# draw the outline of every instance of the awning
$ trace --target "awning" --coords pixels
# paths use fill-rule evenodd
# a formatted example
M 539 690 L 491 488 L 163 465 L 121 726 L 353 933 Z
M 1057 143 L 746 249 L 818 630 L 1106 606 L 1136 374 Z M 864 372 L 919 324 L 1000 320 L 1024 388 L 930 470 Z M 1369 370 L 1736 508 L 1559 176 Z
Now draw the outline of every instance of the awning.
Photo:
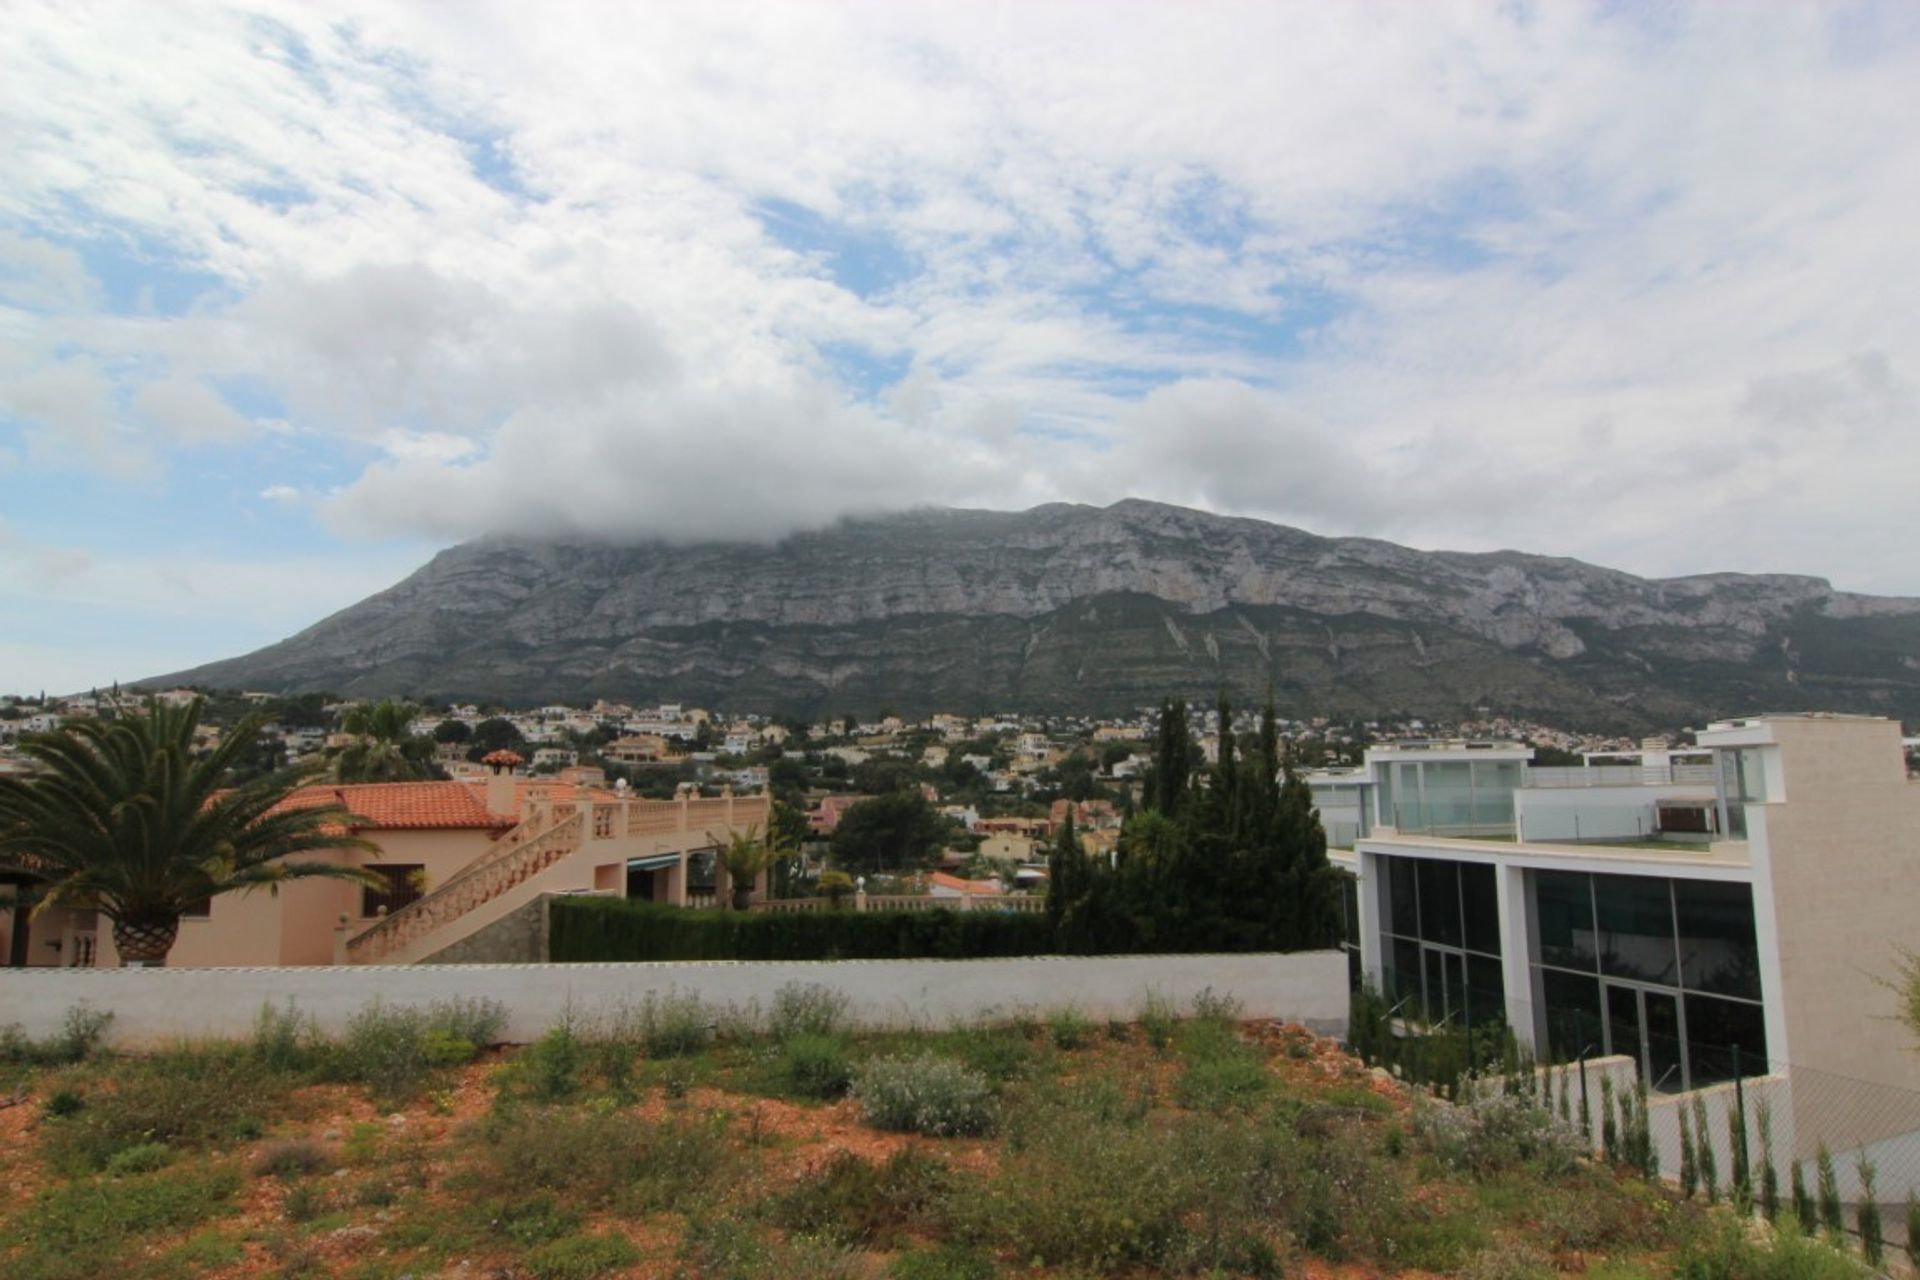
M 676 853 L 627 860 L 626 866 L 629 871 L 649 871 L 677 866 L 682 856 Z

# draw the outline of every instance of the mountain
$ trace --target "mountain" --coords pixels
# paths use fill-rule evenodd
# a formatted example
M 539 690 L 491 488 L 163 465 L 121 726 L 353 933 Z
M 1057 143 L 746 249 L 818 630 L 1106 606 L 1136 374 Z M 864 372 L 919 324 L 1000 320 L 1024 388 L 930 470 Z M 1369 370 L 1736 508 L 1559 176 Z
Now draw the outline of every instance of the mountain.
M 1423 552 L 1376 540 L 1320 537 L 1285 526 L 1129 499 L 1104 508 L 1054 503 L 1018 513 L 938 509 L 849 521 L 772 544 L 603 545 L 483 539 L 448 549 L 403 582 L 260 651 L 164 678 L 208 686 L 508 702 L 665 699 L 737 710 L 807 714 L 902 710 L 1105 712 L 1153 703 L 1170 694 L 1209 699 L 1223 685 L 1240 703 L 1275 695 L 1284 712 L 1350 717 L 1397 713 L 1452 718 L 1479 708 L 1622 729 L 1764 710 L 1828 709 L 1920 716 L 1920 600 L 1849 595 L 1812 576 L 1721 574 L 1650 580 L 1568 559 L 1509 553 Z

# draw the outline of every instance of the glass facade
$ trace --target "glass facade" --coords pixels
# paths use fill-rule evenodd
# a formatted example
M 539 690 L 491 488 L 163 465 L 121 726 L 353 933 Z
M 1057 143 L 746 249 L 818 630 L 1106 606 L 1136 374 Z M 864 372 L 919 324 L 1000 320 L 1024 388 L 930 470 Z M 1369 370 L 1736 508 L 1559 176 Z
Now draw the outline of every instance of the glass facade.
M 1427 859 L 1382 856 L 1382 956 L 1385 994 L 1409 1016 L 1434 1024 L 1483 1024 L 1505 1020 L 1505 997 L 1499 938 L 1497 894 L 1492 866 Z
M 1535 986 L 1548 1053 L 1559 1060 L 1605 1052 L 1636 1056 L 1652 1088 L 1672 1092 L 1731 1078 L 1737 1051 L 1748 1074 L 1763 1069 L 1767 1054 L 1751 893 L 1748 885 L 1646 877 L 1536 871 L 1531 873 L 1535 928 Z
M 1498 760 L 1435 759 L 1384 763 L 1375 770 L 1381 820 L 1403 831 L 1417 831 L 1464 836 L 1511 834 L 1515 818 L 1514 794 L 1520 783 L 1522 766 L 1518 761 Z

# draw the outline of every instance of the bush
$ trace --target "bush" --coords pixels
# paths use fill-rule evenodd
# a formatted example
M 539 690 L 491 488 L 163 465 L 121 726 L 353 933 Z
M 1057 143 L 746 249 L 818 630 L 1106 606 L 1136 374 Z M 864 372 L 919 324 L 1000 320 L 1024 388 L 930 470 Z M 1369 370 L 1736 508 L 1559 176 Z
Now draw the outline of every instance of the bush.
M 70 1007 L 65 1013 L 61 1030 L 44 1041 L 35 1041 L 28 1037 L 16 1023 L 0 1028 L 0 1063 L 31 1065 L 60 1065 L 80 1062 L 94 1056 L 113 1016 L 111 1012 L 97 1011 L 83 1002 Z
M 570 1021 L 563 1021 L 550 1029 L 513 1062 L 514 1074 L 531 1097 L 544 1102 L 557 1102 L 572 1097 L 580 1087 L 580 1073 L 586 1054 L 585 1048 L 574 1032 Z
M 1198 1110 L 1221 1110 L 1250 1106 L 1262 1097 L 1272 1082 L 1262 1053 L 1239 1040 L 1226 1023 L 1202 1022 L 1191 1027 L 1184 1049 L 1187 1064 L 1176 1087 L 1176 1097 L 1182 1106 Z
M 867 1280 L 871 1273 L 865 1258 L 841 1245 L 803 1237 L 784 1241 L 766 1239 L 750 1224 L 736 1218 L 695 1219 L 682 1239 L 681 1255 L 704 1280 Z
M 1241 1274 L 1264 1274 L 1274 1269 L 1274 1252 L 1268 1237 L 1292 1198 L 1291 1176 L 1314 1174 L 1297 1141 L 1281 1131 L 1202 1121 L 1184 1122 L 1170 1129 L 1106 1119 L 1072 1104 L 1065 1094 L 1035 1100 L 1035 1108 L 1021 1114 L 1006 1155 L 984 1194 L 964 1202 L 975 1232 L 1003 1246 L 1011 1255 L 1052 1266 L 1078 1266 L 1101 1270 L 1149 1267 L 1171 1272 L 1219 1267 Z
M 1768 1238 L 1755 1230 L 1751 1222 L 1732 1213 L 1713 1213 L 1683 1248 L 1673 1267 L 1677 1280 L 1863 1280 L 1870 1272 L 1848 1254 L 1798 1231 L 1791 1223 Z
M 1483 1176 L 1525 1164 L 1554 1177 L 1571 1171 L 1585 1146 L 1575 1130 L 1523 1094 L 1489 1093 L 1476 1095 L 1457 1105 L 1435 1100 L 1423 1106 L 1416 1119 L 1421 1133 L 1432 1153 L 1446 1166 Z
M 1041 955 L 1053 953 L 1050 925 L 1044 914 L 936 909 L 923 911 L 760 913 L 688 909 L 622 899 L 580 896 L 554 900 L 550 914 L 549 959 L 559 963 L 657 960 L 974 958 Z
M 632 1242 L 619 1235 L 582 1236 L 578 1235 L 554 1240 L 535 1249 L 526 1256 L 524 1265 L 527 1271 L 539 1280 L 593 1280 L 630 1266 L 639 1261 L 641 1253 Z
M 316 1142 L 303 1138 L 266 1144 L 256 1153 L 251 1166 L 255 1177 L 277 1177 L 285 1179 L 309 1175 L 319 1172 L 330 1166 L 331 1160 L 326 1150 Z
M 1179 1017 L 1177 1008 L 1173 1002 L 1155 992 L 1149 991 L 1145 996 L 1138 1014 L 1138 1022 L 1150 1045 L 1156 1049 L 1163 1050 L 1171 1045 L 1178 1027 Z
M 480 999 L 436 1002 L 424 1008 L 387 1006 L 377 1000 L 353 1016 L 339 1045 L 328 1055 L 327 1070 L 332 1077 L 365 1085 L 378 1103 L 392 1105 L 411 1099 L 426 1088 L 436 1070 L 470 1060 L 480 1047 L 495 1042 L 505 1024 L 505 1010 L 498 1002 Z
M 846 1094 L 852 1080 L 852 1067 L 845 1042 L 836 1036 L 816 1033 L 795 1034 L 785 1040 L 780 1051 L 779 1068 L 782 1085 L 787 1092 L 799 1097 L 814 1099 L 834 1099 Z
M 1548 1256 L 1532 1245 L 1521 1243 L 1506 1243 L 1481 1251 L 1460 1273 L 1461 1280 L 1554 1280 L 1559 1275 Z
M 845 994 L 818 984 L 787 983 L 774 992 L 769 1019 L 769 1030 L 775 1039 L 782 1043 L 795 1036 L 833 1037 L 845 1025 L 850 1003 Z
M 821 1169 L 774 1202 L 773 1218 L 780 1226 L 800 1235 L 824 1237 L 872 1248 L 895 1249 L 908 1233 L 928 1234 L 943 1224 L 956 1179 L 945 1163 L 915 1148 L 906 1148 L 882 1164 L 873 1164 L 849 1152 L 840 1152 Z
M 1094 1030 L 1092 1023 L 1076 1009 L 1071 1007 L 1060 1007 L 1049 1012 L 1045 1020 L 1054 1046 L 1067 1052 L 1083 1048 L 1092 1041 Z
M 504 1195 L 535 1191 L 556 1192 L 631 1213 L 674 1208 L 702 1195 L 723 1176 L 733 1160 L 722 1119 L 646 1121 L 627 1113 L 599 1115 L 579 1110 L 528 1108 L 492 1118 L 483 1130 L 482 1166 L 476 1171 L 478 1187 Z
M 697 995 L 673 993 L 657 997 L 650 992 L 633 1018 L 633 1032 L 646 1056 L 655 1059 L 685 1057 L 699 1053 L 713 1040 L 715 1018 Z
M 300 1016 L 293 1001 L 289 998 L 283 1010 L 270 1003 L 263 1004 L 256 1018 L 251 1050 L 253 1058 L 262 1066 L 271 1071 L 291 1073 L 311 1071 L 322 1062 L 327 1047 L 312 1018 Z
M 105 1171 L 111 1176 L 123 1176 L 153 1172 L 170 1164 L 173 1157 L 172 1149 L 163 1143 L 151 1142 L 124 1148 L 107 1159 Z
M 994 1123 L 991 1083 L 982 1075 L 952 1060 L 930 1055 L 911 1057 L 885 1057 L 865 1063 L 855 1076 L 853 1090 L 868 1121 L 879 1129 L 936 1136 L 976 1135 L 990 1132 Z

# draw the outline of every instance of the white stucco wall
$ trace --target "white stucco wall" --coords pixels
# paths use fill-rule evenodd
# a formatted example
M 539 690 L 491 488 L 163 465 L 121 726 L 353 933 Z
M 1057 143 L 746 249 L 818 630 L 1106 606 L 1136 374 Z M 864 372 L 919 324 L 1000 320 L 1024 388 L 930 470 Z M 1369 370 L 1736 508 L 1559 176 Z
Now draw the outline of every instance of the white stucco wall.
M 1185 1006 L 1204 989 L 1239 999 L 1248 1017 L 1299 1022 L 1323 1034 L 1345 1036 L 1349 994 L 1343 952 L 1310 953 L 876 961 L 305 967 L 300 968 L 0 970 L 0 1026 L 16 1022 L 31 1037 L 51 1036 L 76 1004 L 112 1013 L 106 1043 L 130 1050 L 178 1038 L 246 1037 L 263 1005 L 293 1003 L 328 1032 L 338 1032 L 352 1015 L 377 999 L 391 1005 L 423 1005 L 439 999 L 488 997 L 508 1008 L 507 1041 L 523 1044 L 539 1036 L 569 1010 L 588 1018 L 642 1002 L 648 994 L 691 993 L 716 1006 L 766 1003 L 775 990 L 789 983 L 816 983 L 847 995 L 859 1026 L 945 1026 L 970 1019 L 1071 1006 L 1094 1019 L 1134 1016 L 1149 991 Z

